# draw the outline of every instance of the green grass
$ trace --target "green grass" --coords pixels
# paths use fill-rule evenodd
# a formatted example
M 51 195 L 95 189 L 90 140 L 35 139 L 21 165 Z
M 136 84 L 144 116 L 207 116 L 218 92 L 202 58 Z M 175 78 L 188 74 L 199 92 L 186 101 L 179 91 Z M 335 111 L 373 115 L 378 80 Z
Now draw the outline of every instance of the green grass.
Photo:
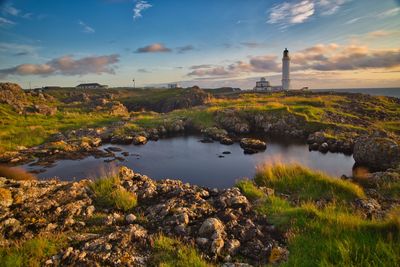
M 297 207 L 293 207 L 285 200 L 278 197 L 270 197 L 257 209 L 260 213 L 268 216 L 271 222 L 287 233 L 288 238 L 289 260 L 281 266 L 397 266 L 400 262 L 400 224 L 397 215 L 382 221 L 376 221 L 366 220 L 341 206 L 331 205 L 320 210 L 313 204 L 307 203 Z
M 264 196 L 264 192 L 255 185 L 252 181 L 248 180 L 242 180 L 238 182 L 237 181 L 236 185 L 247 198 L 252 201 L 256 200 L 263 197 Z
M 210 267 L 214 265 L 206 262 L 195 249 L 193 246 L 189 245 L 183 244 L 180 240 L 171 238 L 161 235 L 159 235 L 154 241 L 153 252 L 150 261 L 150 266 L 175 267 L 185 267 L 189 266 L 198 267 Z
M 285 165 L 276 164 L 259 170 L 255 177 L 258 184 L 268 186 L 278 192 L 296 196 L 304 201 L 298 202 L 291 202 L 292 196 L 288 199 L 278 196 L 261 195 L 262 191 L 255 186 L 251 181 L 246 180 L 238 183 L 239 188 L 247 197 L 261 200 L 254 204 L 257 212 L 266 215 L 270 222 L 285 234 L 289 252 L 289 260 L 280 266 L 363 266 L 367 267 L 378 266 L 400 266 L 400 209 L 394 209 L 383 219 L 366 219 L 356 210 L 351 206 L 350 202 L 353 198 L 363 196 L 362 190 L 353 184 L 332 178 L 298 165 Z M 316 203 L 319 198 L 327 196 L 336 200 L 320 208 Z
M 94 193 L 95 197 L 94 201 L 96 206 L 103 208 L 113 208 L 124 211 L 128 211 L 134 208 L 137 204 L 137 199 L 135 195 L 129 192 L 120 185 L 119 177 L 114 176 L 102 178 L 95 181 L 90 184 L 90 188 Z
M 287 165 L 278 164 L 274 165 L 265 165 L 258 170 L 254 178 L 257 185 L 270 187 L 281 193 L 290 194 L 293 198 L 305 201 L 323 199 L 344 201 L 364 197 L 364 193 L 361 187 L 351 182 L 331 177 L 323 173 L 314 171 L 302 166 L 295 164 Z
M 47 237 L 45 236 L 40 236 L 29 240 L 23 243 L 16 244 L 12 247 L 8 248 L 0 248 L 0 266 L 5 267 L 17 267 L 21 266 L 37 267 L 44 266 L 44 261 L 48 259 L 53 255 L 57 253 L 61 248 L 65 247 L 66 242 L 66 238 L 63 236 L 57 236 L 55 235 Z
M 59 111 L 55 116 L 47 116 L 38 114 L 34 114 L 25 116 L 16 113 L 8 106 L 4 104 L 0 104 L 0 153 L 6 151 L 15 149 L 19 146 L 24 146 L 28 147 L 38 145 L 46 141 L 50 135 L 62 131 L 90 127 L 95 127 L 107 125 L 120 119 L 119 117 L 112 116 L 105 113 L 93 112 L 79 112 Z

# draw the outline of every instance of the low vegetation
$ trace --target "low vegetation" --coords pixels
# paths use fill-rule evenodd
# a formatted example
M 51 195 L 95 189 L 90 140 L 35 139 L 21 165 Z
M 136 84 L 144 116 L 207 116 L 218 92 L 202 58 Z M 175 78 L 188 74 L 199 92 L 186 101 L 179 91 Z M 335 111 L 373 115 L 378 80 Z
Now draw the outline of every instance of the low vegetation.
M 282 266 L 397 266 L 400 261 L 400 229 L 399 210 L 394 210 L 385 218 L 380 220 L 374 219 L 365 219 L 351 207 L 350 201 L 356 197 L 362 197 L 364 194 L 361 188 L 355 185 L 297 165 L 286 166 L 277 164 L 272 166 L 260 168 L 255 177 L 256 184 L 270 187 L 275 190 L 275 195 L 267 196 L 251 181 L 246 180 L 239 182 L 238 186 L 249 199 L 259 199 L 255 204 L 258 212 L 267 216 L 272 224 L 276 225 L 286 236 L 290 253 L 288 261 Z M 327 198 L 333 200 L 323 207 L 317 204 L 318 200 Z M 283 197 L 289 194 L 289 198 Z M 292 201 L 298 199 L 302 201 Z
M 107 208 L 113 208 L 124 211 L 129 211 L 137 205 L 137 197 L 133 194 L 129 192 L 120 185 L 120 179 L 116 176 L 101 178 L 91 183 L 90 187 L 93 191 L 95 195 L 95 204 L 100 207 Z
M 323 173 L 314 171 L 297 164 L 286 165 L 278 164 L 273 165 L 267 165 L 260 167 L 254 178 L 257 185 L 271 187 L 282 193 L 289 194 L 293 198 L 303 201 L 309 201 L 321 199 L 350 200 L 357 198 L 363 197 L 364 193 L 361 187 L 351 182 L 331 177 Z
M 49 236 L 39 236 L 22 243 L 15 244 L 9 248 L 0 248 L 0 266 L 9 267 L 24 267 L 22 266 L 37 267 L 44 266 L 44 261 L 46 260 L 51 256 L 55 254 L 66 245 L 66 240 L 65 236 L 59 235 L 53 235 Z
M 36 178 L 34 175 L 20 168 L 15 167 L 13 168 L 5 166 L 0 165 L 0 177 L 4 177 L 8 179 L 19 180 L 35 180 Z
M 213 265 L 209 263 L 202 259 L 200 255 L 193 246 L 184 244 L 180 240 L 173 238 L 167 237 L 163 235 L 159 235 L 154 241 L 153 252 L 150 261 L 151 266 L 174 267 L 185 267 L 189 266 L 198 267 L 212 267 Z

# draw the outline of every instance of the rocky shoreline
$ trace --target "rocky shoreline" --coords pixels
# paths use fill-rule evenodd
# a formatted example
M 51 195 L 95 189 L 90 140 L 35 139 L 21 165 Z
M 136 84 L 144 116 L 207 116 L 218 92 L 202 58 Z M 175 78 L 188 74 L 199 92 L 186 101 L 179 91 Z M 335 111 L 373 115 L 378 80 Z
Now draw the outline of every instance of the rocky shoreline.
M 237 262 L 241 258 L 254 265 L 266 264 L 273 250 L 275 263 L 286 259 L 288 254 L 282 234 L 268 222 L 267 217 L 257 215 L 251 204 L 238 188 L 232 188 L 221 190 L 205 188 L 182 183 L 176 180 L 155 181 L 146 176 L 135 173 L 123 166 L 119 171 L 120 187 L 137 196 L 138 206 L 127 213 L 111 208 L 101 208 L 95 205 L 93 192 L 90 188 L 88 179 L 77 182 L 43 181 L 17 181 L 0 178 L 0 189 L 5 197 L 0 203 L 1 214 L 0 219 L 0 246 L 6 247 L 14 242 L 26 240 L 48 233 L 62 233 L 67 235 L 69 246 L 45 261 L 47 266 L 65 265 L 70 266 L 85 265 L 136 266 L 145 266 L 150 256 L 153 239 L 161 233 L 167 236 L 179 237 L 184 243 L 195 245 L 207 260 L 223 263 Z M 100 233 L 92 233 L 93 217 L 105 214 L 97 223 L 106 230 Z

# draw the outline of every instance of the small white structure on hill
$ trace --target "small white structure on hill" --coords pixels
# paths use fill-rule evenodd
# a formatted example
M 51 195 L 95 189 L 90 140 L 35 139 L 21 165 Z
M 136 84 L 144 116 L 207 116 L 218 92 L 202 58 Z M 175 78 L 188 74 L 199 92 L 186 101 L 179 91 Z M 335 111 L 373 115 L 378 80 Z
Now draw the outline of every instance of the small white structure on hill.
M 180 88 L 179 84 L 177 83 L 171 83 L 167 85 L 167 88 L 170 89 Z
M 256 85 L 253 89 L 253 90 L 258 91 L 271 91 L 272 88 L 271 87 L 270 83 L 265 78 L 261 78 L 259 82 L 258 80 L 256 83 Z

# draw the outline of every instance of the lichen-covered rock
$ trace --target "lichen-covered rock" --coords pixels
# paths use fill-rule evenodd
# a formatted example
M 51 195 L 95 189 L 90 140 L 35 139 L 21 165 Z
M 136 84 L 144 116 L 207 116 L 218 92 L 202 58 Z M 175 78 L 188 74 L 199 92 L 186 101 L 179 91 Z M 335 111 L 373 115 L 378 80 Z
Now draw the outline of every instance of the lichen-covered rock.
M 358 139 L 355 144 L 354 149 L 353 155 L 354 159 L 357 163 L 361 165 L 365 165 L 371 168 L 385 170 L 389 168 L 396 168 L 400 166 L 400 147 L 398 143 L 393 140 L 387 138 L 373 137 L 364 137 Z
M 242 138 L 240 141 L 240 146 L 244 149 L 264 150 L 265 150 L 267 146 L 265 142 L 257 139 L 247 138 Z
M 147 143 L 147 138 L 145 136 L 139 135 L 137 137 L 136 135 L 133 139 L 133 144 L 138 145 L 142 145 Z

